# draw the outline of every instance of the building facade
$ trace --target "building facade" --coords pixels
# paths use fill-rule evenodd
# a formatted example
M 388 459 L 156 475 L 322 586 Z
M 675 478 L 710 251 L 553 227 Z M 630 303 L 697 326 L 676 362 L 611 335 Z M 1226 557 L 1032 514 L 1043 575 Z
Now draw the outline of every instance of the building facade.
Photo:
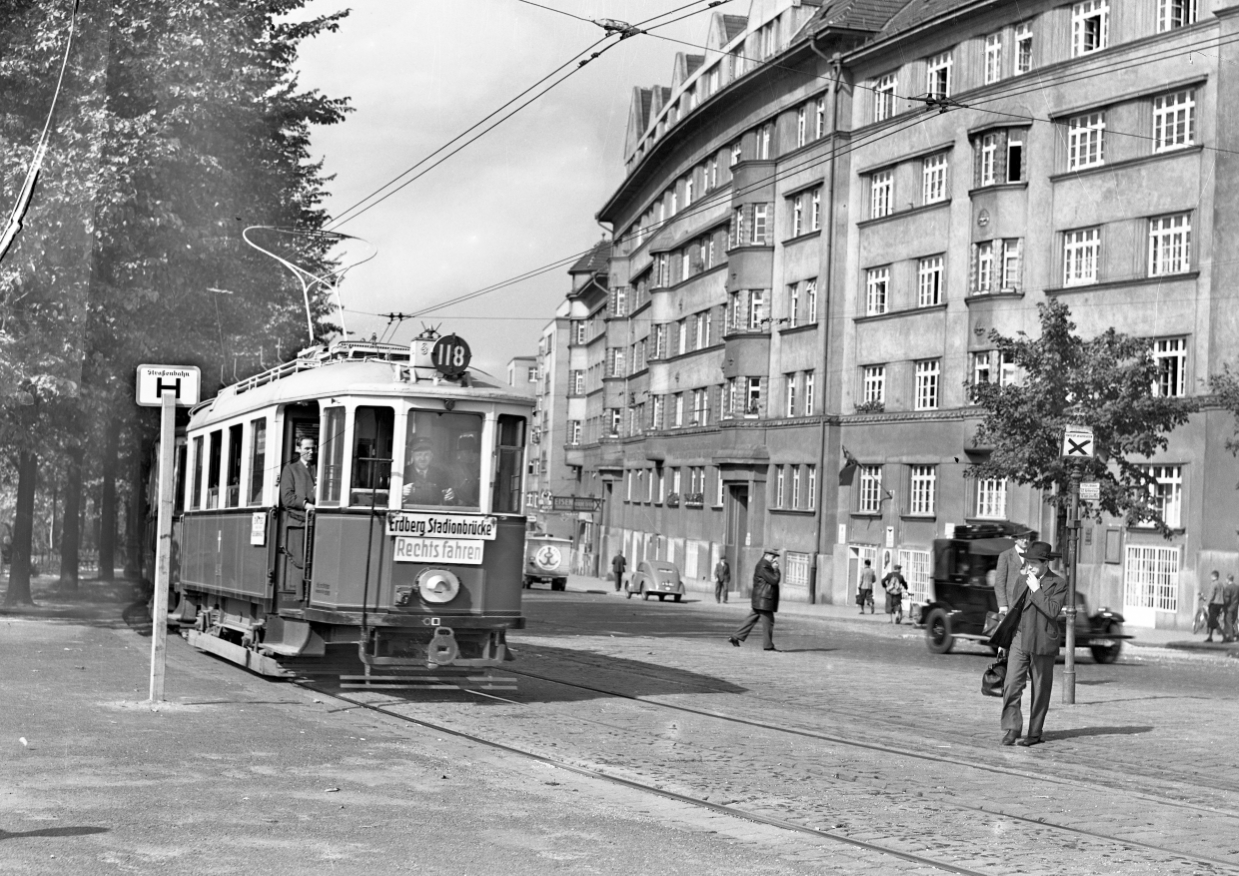
M 582 430 L 581 479 L 605 499 L 595 540 L 604 552 L 671 559 L 702 588 L 717 555 L 730 556 L 734 579 L 746 582 L 761 549 L 773 545 L 783 551 L 786 599 L 849 601 L 865 558 L 880 570 L 899 562 L 919 599 L 928 595 L 932 541 L 964 523 L 1008 521 L 1030 525 L 1052 538 L 1059 524 L 1043 496 L 1028 487 L 965 476 L 986 451 L 973 445 L 979 413 L 968 401 L 968 383 L 1021 379 L 994 351 L 989 332 L 1038 334 L 1038 302 L 1063 300 L 1084 337 L 1114 329 L 1149 339 L 1160 369 L 1158 394 L 1200 397 L 1205 406 L 1146 466 L 1173 537 L 1117 520 L 1091 519 L 1081 533 L 1080 584 L 1092 604 L 1119 607 L 1138 625 L 1190 625 L 1198 577 L 1236 568 L 1237 463 L 1225 447 L 1234 417 L 1208 405 L 1208 378 L 1234 357 L 1236 265 L 1215 256 L 1237 221 L 1232 122 L 1224 113 L 1237 5 L 1206 0 L 1088 0 L 1072 3 L 763 0 L 751 3 L 748 17 L 715 14 L 701 55 L 677 55 L 670 87 L 636 88 L 629 119 L 625 179 L 598 214 L 615 232 L 601 327 L 602 375 L 585 413 L 607 427 Z M 859 463 L 846 484 L 838 475 L 848 453 Z

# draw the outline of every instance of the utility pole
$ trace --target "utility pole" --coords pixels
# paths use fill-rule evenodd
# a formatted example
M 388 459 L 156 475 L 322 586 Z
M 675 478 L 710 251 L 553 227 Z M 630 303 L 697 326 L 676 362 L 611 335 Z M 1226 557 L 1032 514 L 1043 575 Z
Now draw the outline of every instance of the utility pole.
M 1067 426 L 1064 432 L 1062 455 L 1071 467 L 1067 530 L 1067 549 L 1066 556 L 1068 588 L 1066 611 L 1064 684 L 1063 689 L 1063 703 L 1075 704 L 1075 636 L 1079 518 L 1080 486 L 1084 462 L 1094 457 L 1094 436 L 1090 427 L 1080 426 Z

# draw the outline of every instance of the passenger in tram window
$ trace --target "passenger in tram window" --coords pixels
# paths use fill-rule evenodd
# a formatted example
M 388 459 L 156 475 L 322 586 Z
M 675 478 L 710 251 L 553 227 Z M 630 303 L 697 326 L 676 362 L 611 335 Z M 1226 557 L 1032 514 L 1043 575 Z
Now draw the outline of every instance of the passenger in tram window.
M 435 463 L 433 442 L 427 438 L 416 438 L 413 443 L 410 454 L 411 464 L 406 467 L 405 481 L 402 493 L 403 505 L 452 505 L 459 504 L 450 477 L 444 469 Z
M 290 517 L 298 521 L 304 521 L 307 511 L 313 511 L 316 497 L 316 471 L 314 465 L 316 446 L 315 438 L 303 437 L 298 443 L 299 458 L 285 466 L 281 474 L 279 485 L 282 506 L 290 511 Z
M 457 441 L 456 486 L 455 493 L 459 504 L 466 506 L 478 506 L 480 491 L 480 449 L 477 432 L 466 432 L 461 434 Z

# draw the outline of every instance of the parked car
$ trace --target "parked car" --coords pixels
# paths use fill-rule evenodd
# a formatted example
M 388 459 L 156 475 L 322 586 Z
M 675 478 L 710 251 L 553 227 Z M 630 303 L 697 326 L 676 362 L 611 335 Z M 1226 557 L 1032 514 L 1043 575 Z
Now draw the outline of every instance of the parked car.
M 627 598 L 631 598 L 635 593 L 647 601 L 651 594 L 657 596 L 661 602 L 668 596 L 672 596 L 676 602 L 680 602 L 685 592 L 684 586 L 678 568 L 671 562 L 655 560 L 645 560 L 640 562 L 626 584 Z
M 996 569 L 998 555 L 1013 545 L 1011 533 L 996 525 L 957 526 L 955 538 L 935 540 L 933 554 L 933 595 L 921 612 L 920 622 L 925 626 L 927 648 L 934 653 L 948 653 L 957 639 L 987 643 L 989 636 L 983 632 L 987 612 L 997 612 L 997 601 L 990 573 Z M 1076 601 L 1075 643 L 1077 647 L 1088 647 L 1097 663 L 1113 663 L 1120 654 L 1123 640 L 1132 638 L 1123 633 L 1124 616 L 1105 607 L 1093 614 L 1089 614 L 1085 595 L 1077 592 Z M 1065 642 L 1066 614 L 1065 606 L 1058 620 Z

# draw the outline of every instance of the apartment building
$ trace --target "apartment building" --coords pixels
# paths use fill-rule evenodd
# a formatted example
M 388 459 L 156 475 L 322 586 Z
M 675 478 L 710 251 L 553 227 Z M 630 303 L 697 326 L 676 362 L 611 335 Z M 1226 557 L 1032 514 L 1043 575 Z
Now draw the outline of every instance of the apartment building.
M 745 583 L 763 546 L 784 552 L 785 599 L 849 601 L 864 558 L 883 570 L 899 562 L 919 597 L 927 595 L 931 542 L 964 523 L 1010 521 L 1031 525 L 1052 538 L 1059 526 L 1042 495 L 1026 487 L 965 476 L 986 451 L 973 445 L 979 415 L 966 396 L 968 382 L 1020 380 L 1011 363 L 999 360 L 988 333 L 1038 333 L 1037 303 L 1063 299 L 1086 337 L 1109 328 L 1150 339 L 1161 370 L 1161 394 L 1207 396 L 1209 376 L 1234 357 L 1236 266 L 1212 253 L 1237 222 L 1232 123 L 1223 113 L 1237 5 L 1206 0 L 1084 0 L 1074 3 L 766 0 L 751 3 L 748 16 L 714 15 L 700 55 L 678 54 L 669 87 L 635 88 L 627 131 L 626 177 L 598 214 L 615 232 L 601 341 L 607 362 L 593 409 L 607 428 L 585 431 L 579 454 L 583 482 L 600 481 L 603 551 L 671 559 L 702 586 L 717 555 L 729 555 L 736 579 Z M 1120 607 L 1136 625 L 1190 624 L 1198 576 L 1235 567 L 1236 462 L 1224 446 L 1234 418 L 1206 407 L 1147 463 L 1174 537 L 1116 520 L 1090 520 L 1081 532 L 1081 588 L 1093 603 Z M 860 465 L 849 479 L 839 478 L 846 447 Z

